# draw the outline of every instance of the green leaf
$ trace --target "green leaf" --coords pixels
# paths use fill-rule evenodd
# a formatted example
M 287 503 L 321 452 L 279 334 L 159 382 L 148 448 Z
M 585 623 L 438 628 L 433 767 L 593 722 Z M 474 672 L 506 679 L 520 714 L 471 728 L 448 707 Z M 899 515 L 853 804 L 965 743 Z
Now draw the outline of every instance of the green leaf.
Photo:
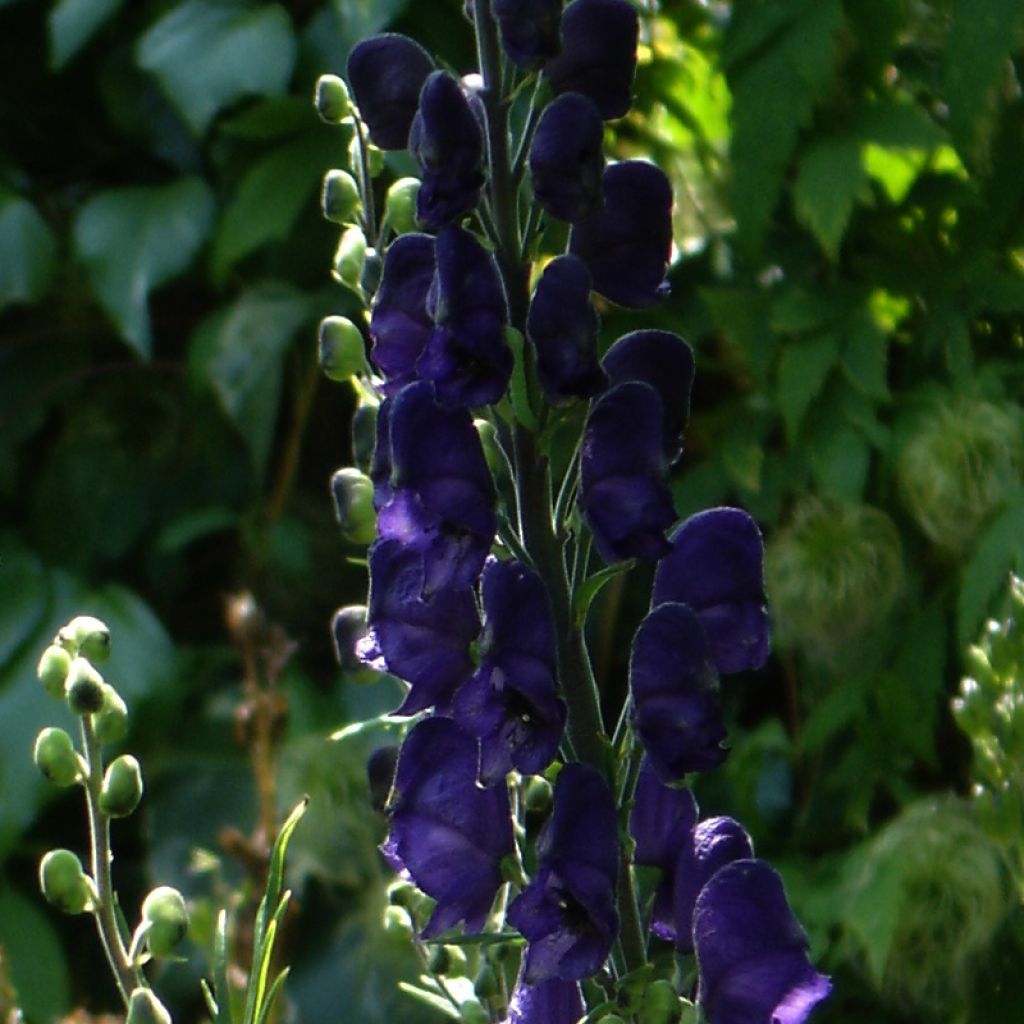
M 859 501 L 863 495 L 870 466 L 870 452 L 866 442 L 857 430 L 846 426 L 828 430 L 818 427 L 809 438 L 811 450 L 811 467 L 821 493 L 832 495 L 850 503 Z
M 340 37 L 337 41 L 339 52 L 345 53 L 360 40 L 376 33 L 387 26 L 409 6 L 409 0 L 332 0 L 331 5 L 335 13 Z
M 888 337 L 867 308 L 861 308 L 849 316 L 844 334 L 841 362 L 846 376 L 850 383 L 868 397 L 880 400 L 889 399 L 887 376 Z
M 507 342 L 514 355 L 514 363 L 509 393 L 516 420 L 532 432 L 536 432 L 539 424 L 534 410 L 535 406 L 527 375 L 525 343 L 522 333 L 510 326 L 505 333 Z
M 780 358 L 777 379 L 777 395 L 779 406 L 785 422 L 788 440 L 792 443 L 797 436 L 801 422 L 811 403 L 821 391 L 828 375 L 838 358 L 839 346 L 836 337 L 830 333 L 809 340 L 791 341 L 785 347 Z
M 766 387 L 777 344 L 776 337 L 770 329 L 771 296 L 763 290 L 734 288 L 703 289 L 700 296 L 708 306 L 716 324 L 729 343 L 741 354 L 754 381 L 760 387 Z
M 200 382 L 212 388 L 225 413 L 246 441 L 255 467 L 262 474 L 269 457 L 281 385 L 281 368 L 286 353 L 297 331 L 316 317 L 317 307 L 313 298 L 285 284 L 266 284 L 251 289 L 229 306 L 214 313 L 203 322 L 192 339 L 189 358 L 190 368 Z
M 48 20 L 50 66 L 55 70 L 61 70 L 92 37 L 123 5 L 124 0 L 60 0 L 49 13 Z
M 590 606 L 604 585 L 623 573 L 629 571 L 636 563 L 631 560 L 624 563 L 608 566 L 600 570 L 585 580 L 575 595 L 573 602 L 576 621 L 581 626 L 585 622 Z
M 4 538 L 0 544 L 0 667 L 5 666 L 29 637 L 34 635 L 47 611 L 49 603 L 49 584 L 41 562 L 34 555 L 20 547 L 12 538 Z
M 874 679 L 863 673 L 855 673 L 850 677 L 843 678 L 840 684 L 833 686 L 823 697 L 816 700 L 801 729 L 798 739 L 799 750 L 805 754 L 818 750 L 842 729 L 859 718 L 864 712 L 864 704 Z
M 435 993 L 404 981 L 400 981 L 398 985 L 399 990 L 427 1006 L 438 1011 L 448 1017 L 457 1021 L 462 1019 L 460 1012 L 449 1000 Z
M 52 280 L 56 262 L 57 246 L 53 232 L 29 200 L 0 191 L 0 310 L 10 304 L 36 302 L 46 294 Z
M 76 216 L 73 229 L 75 253 L 88 272 L 94 293 L 115 322 L 125 340 L 144 358 L 151 356 L 152 336 L 147 304 L 148 294 L 188 268 L 206 237 L 212 222 L 214 202 L 209 187 L 198 178 L 183 178 L 167 186 L 125 188 L 103 192 L 89 200 Z
M 174 8 L 139 39 L 135 56 L 140 67 L 152 73 L 195 135 L 201 135 L 218 111 L 246 95 L 274 95 L 284 93 L 292 73 L 297 51 L 291 20 L 286 10 L 278 4 L 254 6 L 236 1 L 190 0 Z
M 845 135 L 821 139 L 802 157 L 794 188 L 794 200 L 797 217 L 816 237 L 831 260 L 837 260 L 840 244 L 856 202 L 870 202 L 871 193 L 867 185 L 867 175 L 861 159 L 860 145 L 855 138 Z
M 392 729 L 399 730 L 409 725 L 409 719 L 402 716 L 394 716 L 390 714 L 383 714 L 367 720 L 354 722 L 330 734 L 327 738 L 332 741 L 345 741 L 374 731 L 378 729 L 390 730 Z

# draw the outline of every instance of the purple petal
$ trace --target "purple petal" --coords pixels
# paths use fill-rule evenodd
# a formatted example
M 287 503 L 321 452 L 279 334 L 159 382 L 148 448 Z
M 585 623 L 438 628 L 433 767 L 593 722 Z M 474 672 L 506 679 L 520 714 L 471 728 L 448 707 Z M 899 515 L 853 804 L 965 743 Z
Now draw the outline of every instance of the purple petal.
M 492 7 L 498 26 L 501 44 L 510 60 L 524 69 L 536 68 L 559 51 L 559 29 L 562 12 L 562 0 L 493 0 Z
M 520 978 L 512 994 L 509 1006 L 509 1016 L 503 1024 L 575 1024 L 585 1015 L 586 1010 L 579 984 L 574 981 L 564 981 L 558 978 L 552 978 L 535 985 L 528 985 Z
M 515 559 L 503 560 L 492 558 L 487 562 L 482 576 L 481 593 L 484 610 L 484 627 L 480 645 L 481 657 L 485 660 L 511 653 L 530 656 L 553 672 L 556 665 L 556 633 L 547 590 L 539 576 L 527 566 Z
M 739 509 L 719 508 L 705 511 L 689 518 L 672 535 L 670 553 L 659 563 L 652 593 L 652 605 L 673 601 L 686 603 L 696 612 L 706 632 L 718 670 L 724 674 L 759 668 L 768 657 L 770 637 L 763 581 L 763 542 L 757 526 L 748 514 Z
M 691 791 L 685 788 L 670 788 L 659 780 L 648 758 L 644 758 L 637 781 L 630 819 L 630 832 L 636 843 L 634 863 L 669 870 L 673 869 L 682 845 L 697 821 L 698 808 Z

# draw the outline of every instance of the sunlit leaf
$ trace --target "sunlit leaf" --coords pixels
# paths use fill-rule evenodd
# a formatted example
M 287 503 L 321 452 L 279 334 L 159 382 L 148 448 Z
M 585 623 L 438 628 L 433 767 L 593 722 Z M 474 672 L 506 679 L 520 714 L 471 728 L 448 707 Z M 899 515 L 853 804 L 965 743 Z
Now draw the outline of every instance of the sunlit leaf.
M 830 333 L 812 339 L 788 344 L 783 351 L 779 362 L 777 384 L 778 403 L 785 422 L 787 435 L 791 442 L 795 439 L 804 416 L 812 401 L 821 391 L 827 376 L 837 360 L 839 349 L 836 337 Z
M 794 198 L 797 216 L 814 234 L 832 261 L 837 258 L 840 244 L 856 202 L 870 202 L 871 194 L 867 187 L 867 175 L 861 159 L 860 146 L 855 138 L 844 135 L 822 139 L 802 157 L 794 188 Z
M 57 70 L 61 69 L 123 5 L 124 0 L 60 0 L 51 11 L 48 17 L 48 24 L 51 66 Z

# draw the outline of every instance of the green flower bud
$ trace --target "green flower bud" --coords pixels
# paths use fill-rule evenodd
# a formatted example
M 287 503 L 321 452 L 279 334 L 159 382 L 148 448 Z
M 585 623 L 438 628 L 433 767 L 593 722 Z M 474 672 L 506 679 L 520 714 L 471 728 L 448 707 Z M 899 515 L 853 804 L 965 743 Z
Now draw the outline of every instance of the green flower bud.
M 377 177 L 384 171 L 384 152 L 365 139 L 367 167 L 371 179 Z M 357 133 L 349 142 L 349 165 L 354 168 L 359 166 L 359 138 Z
M 546 813 L 552 805 L 552 786 L 547 780 L 540 776 L 532 776 L 526 786 L 524 797 L 526 810 L 533 813 Z
M 345 82 L 336 75 L 327 74 L 320 77 L 315 85 L 314 105 L 320 118 L 328 124 L 339 124 L 352 113 L 350 96 Z
M 59 631 L 58 638 L 61 644 L 66 647 L 73 656 L 77 655 L 96 663 L 107 660 L 110 653 L 110 636 L 108 627 L 100 620 L 91 616 L 77 616 Z
M 413 909 L 418 901 L 418 892 L 415 886 L 407 880 L 398 879 L 389 884 L 386 894 L 389 905 Z
M 151 891 L 144 900 L 142 907 L 142 922 L 147 925 L 146 938 L 146 945 L 152 955 L 158 958 L 171 956 L 176 948 L 184 939 L 188 931 L 189 918 L 184 899 L 179 891 L 169 886 L 160 886 Z
M 679 1019 L 681 1012 L 681 1005 L 678 997 L 671 983 L 665 979 L 658 979 L 649 984 L 644 991 L 640 1020 L 641 1024 L 675 1024 Z
M 365 236 L 358 226 L 352 225 L 345 229 L 341 236 L 335 253 L 332 274 L 336 280 L 354 289 L 359 290 L 366 255 L 367 245 Z
M 42 730 L 37 737 L 34 748 L 34 762 L 45 777 L 54 784 L 64 788 L 79 780 L 80 775 L 79 759 L 70 735 L 61 728 L 49 727 Z
M 383 918 L 383 928 L 386 934 L 393 938 L 404 940 L 412 938 L 414 929 L 410 914 L 403 906 L 389 905 L 385 910 Z
M 150 989 L 139 987 L 132 991 L 130 998 L 125 1024 L 171 1024 L 172 1019 L 168 1011 Z
M 131 755 L 121 755 L 108 766 L 103 781 L 99 801 L 100 810 L 109 817 L 119 818 L 128 816 L 135 810 L 141 800 L 143 792 L 143 784 L 140 765 L 137 759 Z
M 459 1007 L 460 1019 L 464 1024 L 490 1024 L 490 1016 L 484 1006 L 478 1000 L 470 999 L 462 1002 Z
M 92 904 L 92 889 L 79 859 L 73 852 L 66 849 L 50 850 L 41 860 L 39 872 L 40 888 L 47 901 L 65 913 L 78 914 L 90 909 Z
M 323 215 L 327 220 L 340 224 L 346 224 L 354 222 L 361 212 L 362 206 L 358 184 L 351 174 L 343 170 L 334 169 L 327 172 L 323 181 L 321 193 L 321 208 Z
M 417 197 L 421 184 L 418 178 L 405 177 L 397 180 L 391 185 L 387 193 L 385 206 L 384 221 L 394 233 L 399 234 L 417 230 L 415 214 Z
M 427 967 L 430 974 L 443 976 L 448 974 L 451 966 L 451 959 L 446 946 L 436 946 L 431 947 L 427 962 Z
M 331 380 L 340 382 L 345 381 L 355 375 L 369 373 L 363 336 L 357 325 L 347 318 L 340 316 L 328 316 L 321 321 L 319 329 L 319 362 L 322 372 Z
M 376 515 L 373 505 L 373 484 L 369 477 L 353 467 L 345 467 L 335 472 L 331 481 L 331 489 L 334 500 L 336 518 L 345 539 L 354 544 L 369 545 L 376 535 Z
M 114 743 L 123 739 L 127 731 L 127 722 L 128 710 L 126 704 L 114 687 L 105 683 L 103 688 L 104 700 L 102 708 L 95 714 L 93 723 L 95 736 L 98 742 L 102 744 Z
M 94 714 L 103 708 L 105 700 L 105 683 L 98 671 L 84 657 L 75 657 L 72 663 L 65 682 L 66 699 L 72 711 L 78 715 Z
M 54 644 L 46 648 L 41 657 L 37 667 L 37 675 L 45 690 L 52 696 L 60 698 L 64 697 L 65 691 L 65 681 L 72 662 L 72 657 L 64 647 Z
M 493 967 L 485 963 L 478 972 L 474 980 L 474 990 L 479 1000 L 486 1000 L 495 996 L 500 992 L 496 973 Z

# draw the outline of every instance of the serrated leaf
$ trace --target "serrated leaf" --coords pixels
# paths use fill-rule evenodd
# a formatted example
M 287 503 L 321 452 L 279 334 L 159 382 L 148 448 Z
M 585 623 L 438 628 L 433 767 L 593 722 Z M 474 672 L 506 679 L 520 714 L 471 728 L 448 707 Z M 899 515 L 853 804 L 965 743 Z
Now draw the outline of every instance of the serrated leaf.
M 56 261 L 57 245 L 52 231 L 33 205 L 24 198 L 0 192 L 0 311 L 9 304 L 37 302 L 46 292 L 52 280 Z
M 50 66 L 57 71 L 63 68 L 107 21 L 120 9 L 125 0 L 61 0 L 52 9 L 47 20 L 49 40 Z
M 816 237 L 831 260 L 836 260 L 841 242 L 856 202 L 870 202 L 871 193 L 867 186 L 867 175 L 861 159 L 860 144 L 852 136 L 838 136 L 820 140 L 802 157 L 794 188 L 794 200 L 797 217 Z
M 809 340 L 793 341 L 786 345 L 780 358 L 777 379 L 777 395 L 779 406 L 785 422 L 788 440 L 792 443 L 795 439 L 804 416 L 811 403 L 820 392 L 829 373 L 838 358 L 839 347 L 836 337 L 830 333 Z
M 152 73 L 195 135 L 201 135 L 218 111 L 246 95 L 276 95 L 285 92 L 296 60 L 297 47 L 291 20 L 286 10 L 278 4 L 252 5 L 235 1 L 190 0 L 173 8 L 138 40 L 135 59 L 141 68 Z
M 887 377 L 888 347 L 888 337 L 884 330 L 878 325 L 868 309 L 862 308 L 851 315 L 846 325 L 842 349 L 842 366 L 850 383 L 870 398 L 885 400 L 889 397 Z
M 118 327 L 123 338 L 144 358 L 151 356 L 152 336 L 147 304 L 150 293 L 186 269 L 200 249 L 212 222 L 214 203 L 210 188 L 198 178 L 183 178 L 167 186 L 127 188 L 103 192 L 89 200 L 75 218 L 73 233 L 75 254 L 87 271 L 94 293 Z

